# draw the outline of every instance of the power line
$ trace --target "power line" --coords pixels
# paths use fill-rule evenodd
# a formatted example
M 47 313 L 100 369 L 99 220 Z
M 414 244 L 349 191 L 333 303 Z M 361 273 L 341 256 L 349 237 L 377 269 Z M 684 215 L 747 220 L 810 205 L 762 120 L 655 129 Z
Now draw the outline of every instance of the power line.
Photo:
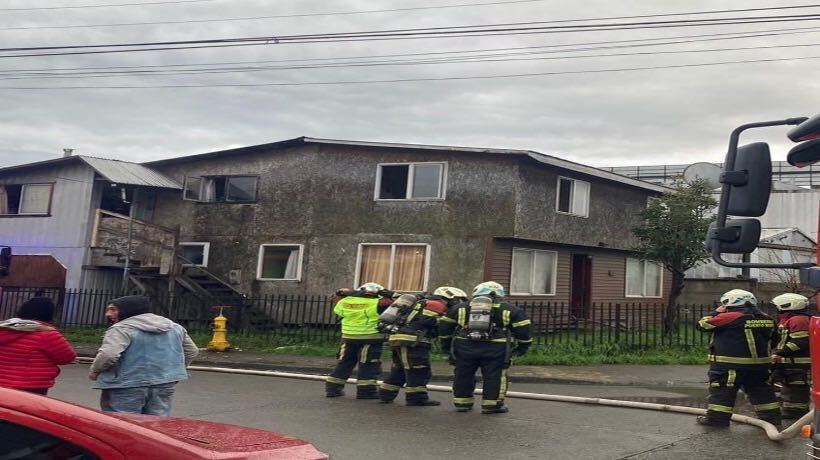
M 185 49 L 192 46 L 215 44 L 268 44 L 334 42 L 418 38 L 432 38 L 522 34 L 533 33 L 552 33 L 602 31 L 703 26 L 732 25 L 759 23 L 771 23 L 820 20 L 820 14 L 767 16 L 710 19 L 592 24 L 565 26 L 540 26 L 549 22 L 544 21 L 482 25 L 403 29 L 329 33 L 211 39 L 121 43 L 0 48 L 0 53 L 27 51 L 51 51 L 114 48 L 138 48 L 130 51 L 136 51 L 144 48 L 165 47 L 161 49 Z M 27 57 L 46 54 L 34 54 L 32 55 L 8 55 L 0 57 Z
M 119 7 L 130 6 L 147 6 L 173 4 L 198 3 L 220 1 L 222 0 L 169 0 L 167 1 L 157 1 L 153 2 L 131 3 L 107 4 L 76 5 L 72 6 L 35 7 L 19 8 L 0 8 L 0 11 L 24 11 L 47 10 L 80 9 Z
M 91 28 L 162 25 L 174 25 L 198 23 L 228 22 L 309 17 L 358 15 L 380 13 L 440 9 L 448 9 L 497 5 L 541 2 L 545 0 L 510 0 L 464 4 L 457 4 L 369 10 L 287 14 L 221 18 L 166 21 L 155 21 L 120 23 L 88 24 L 59 25 L 55 26 L 29 26 L 0 28 L 0 31 L 31 30 Z M 734 13 L 812 8 L 820 7 L 820 4 L 808 4 L 804 5 L 795 5 L 757 8 L 733 9 L 714 10 L 674 13 L 621 16 L 570 19 L 549 21 L 546 23 L 561 23 L 610 20 L 637 19 L 698 15 Z
M 628 67 L 605 69 L 593 69 L 573 71 L 562 71 L 474 76 L 438 77 L 408 78 L 404 79 L 362 80 L 310 82 L 278 82 L 256 83 L 208 84 L 184 85 L 180 84 L 164 85 L 134 85 L 100 86 L 0 86 L 0 90 L 20 90 L 115 89 L 212 88 L 270 87 L 299 86 L 321 86 L 421 82 L 457 81 L 498 79 L 566 75 L 610 73 L 666 69 L 706 67 L 728 65 L 777 62 L 820 59 L 820 56 L 797 57 L 746 60 L 653 66 Z
M 814 33 L 820 32 L 820 28 L 813 27 L 803 28 L 765 29 L 755 31 L 681 35 L 665 37 L 619 40 L 613 40 L 560 44 L 514 47 L 471 49 L 467 50 L 437 51 L 410 53 L 346 56 L 315 58 L 263 60 L 177 64 L 165 64 L 126 66 L 102 66 L 20 69 L 0 70 L 0 74 L 12 72 L 43 72 L 89 70 L 140 69 L 230 65 L 283 63 L 292 62 L 341 61 L 359 59 L 375 59 L 404 57 L 437 56 L 458 54 L 475 53 L 580 47 L 589 47 L 570 51 L 588 51 L 593 50 L 659 46 L 663 45 L 756 38 L 762 37 Z M 558 50 L 564 52 L 569 50 Z

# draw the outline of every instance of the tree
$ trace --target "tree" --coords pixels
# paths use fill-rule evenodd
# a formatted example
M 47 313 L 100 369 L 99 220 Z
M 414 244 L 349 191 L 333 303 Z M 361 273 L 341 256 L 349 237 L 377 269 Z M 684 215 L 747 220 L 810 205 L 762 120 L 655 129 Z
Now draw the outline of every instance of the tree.
M 710 224 L 714 219 L 714 212 L 717 202 L 713 197 L 711 188 L 703 181 L 685 182 L 679 179 L 674 184 L 670 193 L 649 200 L 647 208 L 640 213 L 644 223 L 633 229 L 633 233 L 639 240 L 639 245 L 633 249 L 641 259 L 656 261 L 672 274 L 672 284 L 663 325 L 664 334 L 670 334 L 677 330 L 677 322 L 678 316 L 677 301 L 684 287 L 685 271 L 710 258 L 710 254 L 704 249 L 704 240 Z

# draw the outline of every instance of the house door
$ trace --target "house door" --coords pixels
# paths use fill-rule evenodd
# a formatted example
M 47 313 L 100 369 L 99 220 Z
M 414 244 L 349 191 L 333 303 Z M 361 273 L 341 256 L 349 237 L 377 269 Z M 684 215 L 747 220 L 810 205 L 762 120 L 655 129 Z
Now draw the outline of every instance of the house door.
M 577 318 L 588 318 L 591 301 L 592 276 L 592 257 L 586 254 L 572 254 L 571 277 L 570 314 Z

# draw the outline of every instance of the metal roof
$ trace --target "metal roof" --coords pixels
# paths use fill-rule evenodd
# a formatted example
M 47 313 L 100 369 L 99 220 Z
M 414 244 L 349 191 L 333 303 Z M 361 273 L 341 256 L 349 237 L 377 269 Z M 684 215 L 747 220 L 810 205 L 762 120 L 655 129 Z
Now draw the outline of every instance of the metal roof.
M 308 137 L 301 137 L 272 143 L 238 148 L 155 161 L 144 163 L 150 166 L 193 161 L 210 158 L 245 154 L 266 149 L 285 147 L 297 144 L 323 144 L 386 148 L 425 150 L 431 150 L 487 154 L 502 154 L 527 156 L 541 163 L 591 176 L 622 183 L 631 186 L 659 193 L 670 193 L 671 189 L 660 184 L 652 183 L 604 170 L 533 151 L 527 150 L 484 148 L 419 144 L 393 143 L 316 138 Z
M 86 156 L 74 155 L 75 156 L 63 157 L 43 161 L 0 168 L 0 174 L 20 170 L 55 166 L 61 164 L 80 161 L 86 164 L 107 180 L 113 183 L 149 187 L 164 188 L 181 190 L 183 186 L 159 172 L 137 163 Z
M 181 190 L 182 186 L 177 182 L 154 170 L 140 164 L 116 160 L 103 159 L 94 157 L 80 156 L 80 158 L 106 179 L 113 183 L 162 188 L 175 189 Z

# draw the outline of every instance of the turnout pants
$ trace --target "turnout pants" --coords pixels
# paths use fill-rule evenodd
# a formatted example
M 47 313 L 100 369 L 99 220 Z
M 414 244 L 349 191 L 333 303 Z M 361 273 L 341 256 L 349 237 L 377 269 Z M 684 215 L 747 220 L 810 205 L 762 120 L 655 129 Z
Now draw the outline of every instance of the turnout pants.
M 430 364 L 430 345 L 423 343 L 411 343 L 391 346 L 392 362 L 390 374 L 383 382 L 380 388 L 379 395 L 381 400 L 386 402 L 393 401 L 398 395 L 400 389 L 405 386 L 407 404 L 420 403 L 428 400 L 427 384 L 432 376 Z
M 774 366 L 772 376 L 772 380 L 776 383 L 780 383 L 782 387 L 781 394 L 781 413 L 784 418 L 799 418 L 808 412 L 810 408 L 810 398 L 811 374 L 809 365 L 799 364 L 779 364 Z
M 358 365 L 357 380 L 357 399 L 378 399 L 377 379 L 381 373 L 381 357 L 384 340 L 365 340 L 343 339 L 337 355 L 338 363 L 326 381 L 326 390 L 327 396 L 338 396 L 342 394 L 346 380 L 351 376 L 354 369 Z
M 770 384 L 769 365 L 728 366 L 719 364 L 712 364 L 708 372 L 709 384 L 709 391 L 707 413 L 706 418 L 712 421 L 728 424 L 732 415 L 738 390 L 742 389 L 749 399 L 760 419 L 776 424 L 780 423 L 779 405 Z
M 510 364 L 507 355 L 507 347 L 505 343 L 478 341 L 472 341 L 465 339 L 455 339 L 453 345 L 453 352 L 455 359 L 453 390 L 453 403 L 458 408 L 471 408 L 474 403 L 474 392 L 476 384 L 475 374 L 479 368 L 481 370 L 483 383 L 482 409 L 497 408 L 503 406 L 508 385 L 507 376 L 507 370 Z

